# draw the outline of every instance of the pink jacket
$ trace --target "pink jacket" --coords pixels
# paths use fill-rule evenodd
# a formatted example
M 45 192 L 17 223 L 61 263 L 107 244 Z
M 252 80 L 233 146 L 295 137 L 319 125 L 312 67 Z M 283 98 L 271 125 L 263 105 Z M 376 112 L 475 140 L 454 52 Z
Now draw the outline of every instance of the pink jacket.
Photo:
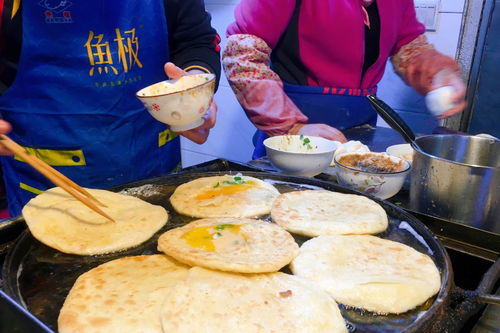
M 422 95 L 431 87 L 432 76 L 444 66 L 459 71 L 455 60 L 437 53 L 424 37 L 425 28 L 416 18 L 413 0 L 377 0 L 380 20 L 380 51 L 378 59 L 361 78 L 364 58 L 364 14 L 360 0 L 302 0 L 298 24 L 300 58 L 308 71 L 307 85 L 316 86 L 346 88 L 371 88 L 377 85 L 383 75 L 388 58 L 392 57 L 397 72 Z M 260 129 L 265 131 L 268 135 L 277 135 L 287 133 L 296 123 L 304 123 L 308 120 L 283 92 L 283 84 L 277 74 L 270 70 L 270 53 L 279 41 L 289 22 L 296 4 L 296 0 L 242 0 L 235 10 L 236 21 L 227 28 L 228 42 L 223 54 L 223 65 L 230 84 L 250 120 Z
M 424 27 L 416 18 L 413 0 L 377 0 L 381 25 L 380 48 L 380 55 L 376 63 L 369 68 L 361 81 L 361 73 L 364 57 L 364 28 L 362 7 L 359 0 L 302 0 L 299 21 L 299 42 L 301 59 L 310 73 L 308 80 L 309 85 L 348 88 L 371 88 L 379 82 L 383 75 L 387 59 L 404 46 L 426 31 Z M 239 34 L 247 34 L 254 35 L 264 40 L 271 49 L 275 46 L 288 24 L 295 6 L 295 0 L 242 0 L 235 10 L 236 21 L 227 29 L 228 35 Z

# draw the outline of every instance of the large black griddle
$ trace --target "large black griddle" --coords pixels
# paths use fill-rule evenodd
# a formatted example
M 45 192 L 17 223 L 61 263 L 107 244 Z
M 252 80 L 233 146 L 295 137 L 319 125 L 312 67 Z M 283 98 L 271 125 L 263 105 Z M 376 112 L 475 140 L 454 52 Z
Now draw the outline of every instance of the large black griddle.
M 172 208 L 168 199 L 178 185 L 202 177 L 237 173 L 233 171 L 199 172 L 195 170 L 186 173 L 168 175 L 163 177 L 128 184 L 111 189 L 136 196 L 151 203 L 165 207 L 170 213 L 169 223 L 146 243 L 123 252 L 99 256 L 79 256 L 65 254 L 50 248 L 35 240 L 27 230 L 21 236 L 11 249 L 6 257 L 3 270 L 4 290 L 12 297 L 53 330 L 57 330 L 57 316 L 66 296 L 77 277 L 90 269 L 110 260 L 126 256 L 157 253 L 156 242 L 159 235 L 169 229 L 183 225 L 195 219 L 177 214 Z M 427 254 L 433 259 L 441 274 L 441 288 L 438 294 L 419 307 L 400 315 L 378 315 L 357 309 L 352 309 L 341 306 L 341 310 L 344 317 L 356 332 L 426 332 L 441 331 L 449 314 L 449 304 L 455 294 L 463 298 L 463 294 L 453 292 L 453 274 L 449 258 L 443 247 L 433 234 L 417 219 L 396 206 L 370 196 L 386 210 L 389 217 L 389 228 L 378 236 L 406 244 L 423 253 Z M 310 178 L 289 176 L 259 172 L 243 171 L 244 175 L 256 177 L 273 183 L 280 192 L 311 189 L 324 189 L 346 193 L 362 194 L 332 183 Z M 296 241 L 300 244 L 307 238 L 297 237 Z M 261 217 L 269 221 L 269 216 Z M 478 306 L 473 301 L 471 306 Z M 451 319 L 458 322 L 457 318 Z

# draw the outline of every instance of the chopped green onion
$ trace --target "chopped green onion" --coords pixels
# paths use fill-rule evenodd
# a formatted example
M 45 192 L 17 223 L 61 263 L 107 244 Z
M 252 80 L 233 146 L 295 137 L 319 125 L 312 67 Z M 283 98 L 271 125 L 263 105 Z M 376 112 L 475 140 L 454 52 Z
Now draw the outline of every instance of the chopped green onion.
M 223 184 L 233 185 L 236 184 L 244 184 L 247 182 L 240 177 L 239 176 L 235 176 L 231 182 L 231 180 L 227 180 L 223 181 Z
M 216 228 L 214 229 L 219 230 L 225 230 L 223 229 L 234 227 L 234 225 L 230 224 L 221 224 L 214 227 Z
M 302 135 L 300 135 L 300 138 L 304 147 L 305 145 L 308 150 L 312 150 L 313 148 L 311 144 L 310 145 L 311 141 L 309 138 L 305 137 Z

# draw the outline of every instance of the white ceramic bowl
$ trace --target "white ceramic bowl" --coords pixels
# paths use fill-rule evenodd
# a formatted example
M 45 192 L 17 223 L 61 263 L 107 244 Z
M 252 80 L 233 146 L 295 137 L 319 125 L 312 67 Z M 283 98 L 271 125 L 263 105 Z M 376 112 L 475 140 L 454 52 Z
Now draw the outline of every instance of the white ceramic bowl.
M 264 145 L 269 159 L 273 165 L 283 173 L 291 175 L 312 177 L 322 172 L 329 167 L 337 146 L 336 142 L 319 137 L 296 135 L 283 135 L 281 136 L 274 136 L 264 140 Z
M 386 149 L 386 153 L 397 157 L 402 158 L 407 161 L 411 164 L 413 160 L 413 156 L 414 150 L 411 146 L 410 144 L 399 144 L 390 146 Z
M 402 187 L 411 167 L 409 162 L 401 158 L 383 153 L 378 153 L 369 152 L 365 153 L 350 153 L 338 155 L 335 158 L 335 166 L 337 178 L 339 184 L 374 195 L 382 199 L 386 199 L 391 197 L 398 193 Z M 404 164 L 401 171 L 393 172 L 372 172 L 362 171 L 359 169 L 344 165 L 340 161 L 344 156 L 353 155 L 368 155 L 380 155 L 391 160 L 392 162 Z
M 215 84 L 215 74 L 205 74 L 187 75 L 178 79 L 162 81 L 139 90 L 136 94 L 137 98 L 141 101 L 152 116 L 159 121 L 168 124 L 173 131 L 179 132 L 195 128 L 203 124 L 203 116 L 209 107 L 214 94 Z

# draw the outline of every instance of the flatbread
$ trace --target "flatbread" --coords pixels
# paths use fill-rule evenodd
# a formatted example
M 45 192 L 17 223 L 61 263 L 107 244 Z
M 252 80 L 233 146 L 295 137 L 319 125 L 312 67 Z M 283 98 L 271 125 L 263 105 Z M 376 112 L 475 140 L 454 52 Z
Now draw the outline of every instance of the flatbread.
M 226 271 L 250 273 L 272 272 L 277 271 L 289 263 L 298 253 L 298 245 L 290 234 L 279 226 L 273 223 L 250 219 L 236 218 L 214 218 L 197 220 L 179 228 L 172 229 L 161 235 L 158 241 L 158 250 L 163 252 L 186 264 Z
M 311 281 L 325 290 L 339 303 L 379 313 L 403 313 L 423 303 L 439 291 L 441 282 L 439 271 L 430 257 L 417 251 L 410 247 L 400 243 L 368 235 L 355 235 L 351 236 L 320 236 L 307 241 L 300 247 L 300 253 L 292 262 L 290 266 L 294 274 Z
M 155 232 L 167 223 L 168 213 L 163 207 L 150 204 L 138 198 L 104 190 L 86 189 L 107 207 L 100 207 L 117 222 L 112 222 L 93 211 L 59 187 L 55 187 L 46 191 L 29 201 L 22 210 L 23 216 L 33 236 L 41 242 L 62 252 L 83 255 L 90 255 L 101 254 L 119 251 L 139 245 L 153 236 Z
M 178 186 L 173 194 L 170 198 L 170 202 L 176 211 L 184 215 L 201 218 L 208 217 L 255 217 L 267 214 L 269 213 L 274 200 L 279 194 L 278 190 L 272 185 L 254 177 L 242 176 L 224 175 L 225 176 L 202 177 Z
M 271 212 L 272 220 L 290 232 L 311 237 L 322 235 L 365 234 L 375 234 L 386 230 L 388 223 L 387 214 L 381 206 L 372 200 L 360 195 L 346 194 L 323 190 L 306 190 L 283 193 L 275 200 Z
M 85 273 L 78 278 L 69 293 L 60 312 L 58 320 L 58 332 L 63 333 L 103 333 L 141 332 L 162 333 L 160 311 L 169 286 L 173 285 L 185 277 L 190 268 L 163 255 L 151 255 L 120 258 L 101 265 Z
M 279 272 L 262 274 L 242 274 L 219 272 L 196 267 L 190 270 L 186 279 L 169 288 L 165 302 L 161 312 L 161 319 L 164 332 L 190 333 L 195 332 L 236 332 L 240 333 L 253 332 L 278 332 L 283 333 L 294 332 L 312 333 L 325 332 L 333 333 L 340 332 L 347 332 L 346 326 L 336 303 L 323 291 L 294 276 Z

